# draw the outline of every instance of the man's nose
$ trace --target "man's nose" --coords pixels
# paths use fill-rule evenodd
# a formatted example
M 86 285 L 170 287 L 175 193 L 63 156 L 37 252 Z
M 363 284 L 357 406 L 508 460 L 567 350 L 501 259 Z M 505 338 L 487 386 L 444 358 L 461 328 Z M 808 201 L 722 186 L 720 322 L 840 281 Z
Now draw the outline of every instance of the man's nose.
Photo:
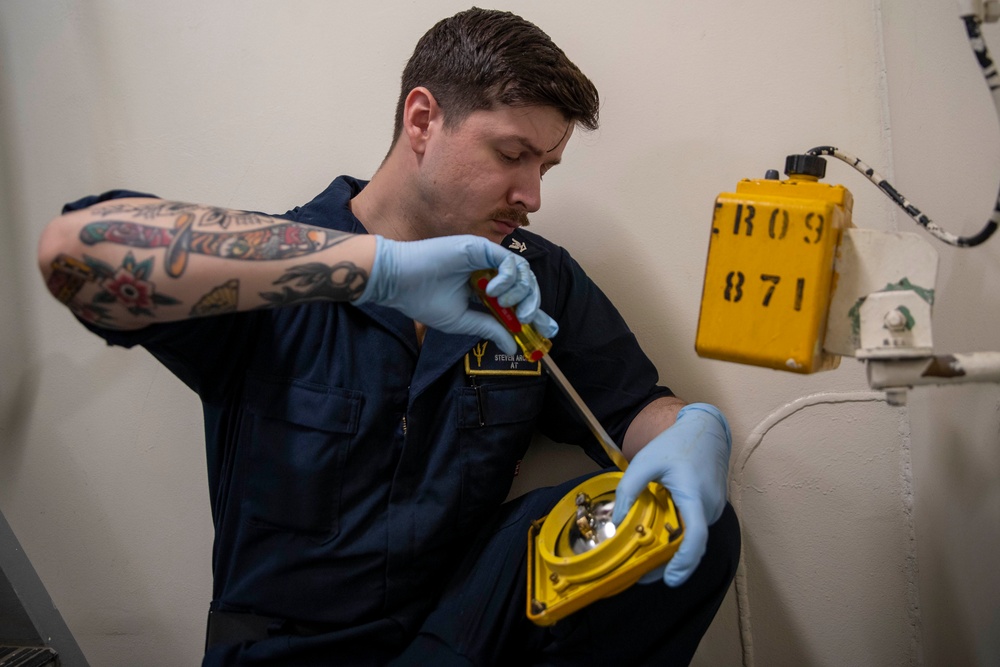
M 509 192 L 508 199 L 511 206 L 522 208 L 528 213 L 533 213 L 539 210 L 541 202 L 541 178 L 540 174 L 531 170 L 526 169 L 519 173 Z

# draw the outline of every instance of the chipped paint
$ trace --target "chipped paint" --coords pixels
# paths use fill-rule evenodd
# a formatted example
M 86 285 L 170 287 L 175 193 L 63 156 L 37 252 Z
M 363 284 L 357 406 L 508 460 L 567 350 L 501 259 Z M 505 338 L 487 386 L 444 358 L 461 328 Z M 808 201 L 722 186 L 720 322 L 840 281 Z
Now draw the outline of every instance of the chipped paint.
M 939 355 L 931 358 L 930 362 L 921 375 L 925 377 L 953 378 L 960 377 L 964 377 L 966 374 L 961 362 L 953 355 Z

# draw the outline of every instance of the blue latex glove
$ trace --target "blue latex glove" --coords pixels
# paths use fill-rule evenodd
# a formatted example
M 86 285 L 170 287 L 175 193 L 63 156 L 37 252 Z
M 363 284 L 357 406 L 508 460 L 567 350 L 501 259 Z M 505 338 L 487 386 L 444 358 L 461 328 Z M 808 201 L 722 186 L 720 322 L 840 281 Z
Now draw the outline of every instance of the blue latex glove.
M 541 335 L 552 338 L 558 331 L 557 323 L 540 309 L 540 294 L 536 279 L 525 259 L 484 238 L 462 234 L 411 242 L 398 242 L 377 235 L 375 257 L 366 289 L 354 304 L 373 303 L 394 308 L 418 322 L 447 333 L 467 334 L 494 340 L 506 354 L 516 354 L 518 349 L 515 340 L 492 315 L 470 309 L 470 299 L 476 298 L 468 282 L 473 270 L 495 268 L 499 273 L 487 285 L 486 292 L 505 307 L 513 307 L 520 321 L 533 324 Z
M 654 438 L 634 456 L 617 487 L 612 521 L 618 526 L 637 497 L 649 482 L 657 482 L 669 490 L 684 525 L 684 538 L 677 552 L 665 567 L 649 572 L 639 583 L 650 583 L 661 578 L 668 586 L 678 586 L 685 582 L 695 570 L 706 550 L 709 526 L 720 518 L 725 506 L 728 471 L 731 448 L 731 435 L 727 421 L 716 407 L 703 403 L 694 403 L 681 408 L 674 424 Z

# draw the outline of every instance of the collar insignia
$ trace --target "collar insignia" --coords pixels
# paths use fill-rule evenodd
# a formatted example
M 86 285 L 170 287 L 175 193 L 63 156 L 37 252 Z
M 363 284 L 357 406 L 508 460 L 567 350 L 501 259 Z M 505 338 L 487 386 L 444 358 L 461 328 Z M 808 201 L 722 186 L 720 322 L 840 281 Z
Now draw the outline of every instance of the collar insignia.
M 527 249 L 527 244 L 524 242 L 514 238 L 512 238 L 508 248 L 523 254 Z

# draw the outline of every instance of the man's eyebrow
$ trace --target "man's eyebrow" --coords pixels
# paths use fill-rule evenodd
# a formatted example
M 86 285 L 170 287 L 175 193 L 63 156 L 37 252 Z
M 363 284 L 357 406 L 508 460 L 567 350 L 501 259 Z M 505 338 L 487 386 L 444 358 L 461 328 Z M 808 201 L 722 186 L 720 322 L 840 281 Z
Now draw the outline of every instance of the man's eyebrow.
M 528 138 L 519 135 L 515 135 L 509 138 L 518 143 L 528 151 L 537 157 L 542 157 L 547 152 L 532 143 Z
M 555 151 L 562 142 L 561 140 L 552 148 L 547 151 L 535 146 L 528 138 L 518 135 L 516 135 L 509 138 L 523 146 L 528 151 L 537 157 L 543 157 L 548 153 Z M 559 164 L 562 160 L 555 160 L 547 163 L 553 165 Z

